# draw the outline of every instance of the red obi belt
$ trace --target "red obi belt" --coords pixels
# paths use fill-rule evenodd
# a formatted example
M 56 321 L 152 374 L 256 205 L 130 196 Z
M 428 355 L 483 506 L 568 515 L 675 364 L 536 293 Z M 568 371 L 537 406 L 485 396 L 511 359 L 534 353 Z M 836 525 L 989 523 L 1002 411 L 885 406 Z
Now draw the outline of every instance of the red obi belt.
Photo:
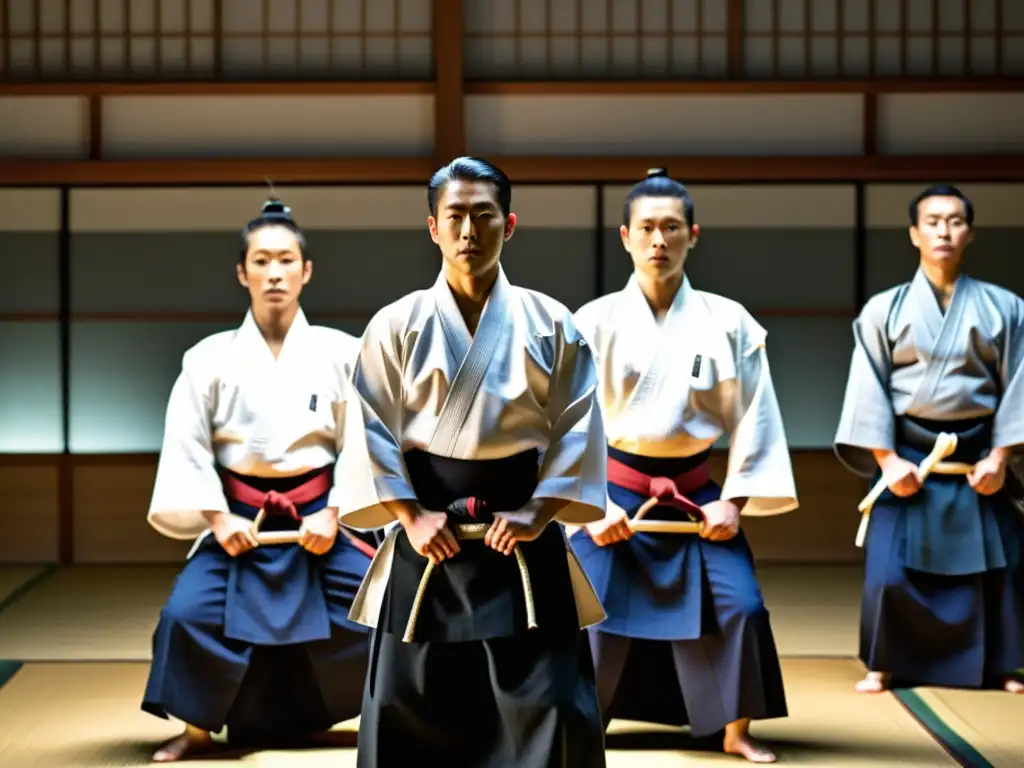
M 710 474 L 707 461 L 673 478 L 662 476 L 649 476 L 610 457 L 607 464 L 608 482 L 635 493 L 658 499 L 660 504 L 678 509 L 696 520 L 703 521 L 704 515 L 701 507 L 689 499 L 684 494 L 693 492 L 709 482 Z
M 299 506 L 313 502 L 329 492 L 333 484 L 333 467 L 329 466 L 324 468 L 307 481 L 287 491 L 261 491 L 249 485 L 233 474 L 223 473 L 222 482 L 225 495 L 231 500 L 261 510 L 269 517 L 287 517 L 301 524 L 302 518 L 298 510 Z M 339 531 L 356 547 L 369 557 L 374 557 L 376 549 L 339 526 Z

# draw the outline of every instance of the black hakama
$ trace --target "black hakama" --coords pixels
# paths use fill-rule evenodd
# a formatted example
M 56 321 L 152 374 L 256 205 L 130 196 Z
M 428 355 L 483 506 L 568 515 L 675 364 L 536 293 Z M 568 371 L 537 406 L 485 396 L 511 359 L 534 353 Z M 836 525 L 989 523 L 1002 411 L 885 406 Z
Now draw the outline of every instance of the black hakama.
M 176 579 L 153 636 L 153 660 L 142 709 L 162 718 L 172 717 L 216 734 L 226 725 L 231 744 L 268 744 L 308 736 L 358 715 L 368 656 L 368 631 L 347 617 L 357 590 L 369 566 L 374 538 L 356 533 L 358 545 L 340 531 L 330 552 L 317 557 L 296 544 L 264 545 L 234 558 L 227 554 L 211 534 L 204 539 Z M 293 505 L 298 517 L 325 509 L 330 485 L 323 470 L 285 481 L 225 475 L 225 489 L 243 484 L 262 493 L 276 491 L 281 495 L 319 483 L 325 487 L 311 500 Z M 280 516 L 266 518 L 261 531 L 296 530 L 300 521 Z M 260 507 L 233 500 L 226 489 L 231 512 L 254 520 Z
M 397 531 L 394 557 L 378 625 L 374 632 L 359 735 L 358 767 L 367 768 L 433 764 L 469 768 L 601 768 L 605 765 L 602 723 L 596 695 L 592 660 L 585 631 L 579 628 L 564 536 L 557 524 L 550 524 L 535 541 L 520 543 L 532 584 L 538 628 L 528 630 L 523 583 L 515 557 L 499 554 L 479 540 L 460 540 L 460 553 L 434 568 L 419 611 L 412 642 L 402 642 L 427 560 L 414 552 L 404 531 Z M 537 482 L 538 452 L 529 451 L 500 460 L 466 461 L 411 450 L 404 458 L 419 501 L 426 509 L 448 510 L 451 523 L 490 523 L 493 511 L 521 509 L 530 499 Z
M 618 718 L 672 725 L 689 725 L 695 738 L 719 733 L 728 723 L 745 718 L 764 720 L 788 715 L 781 672 L 769 618 L 756 577 L 753 557 L 742 531 L 730 541 L 710 542 L 689 534 L 635 534 L 630 540 L 599 548 L 582 529 L 570 539 L 609 617 L 590 631 L 597 671 L 597 687 L 605 721 Z M 652 478 L 700 477 L 698 470 L 707 461 L 708 453 L 682 459 L 651 459 L 609 448 L 609 462 L 617 461 Z M 720 489 L 705 473 L 696 487 L 679 486 L 677 490 L 698 506 L 719 499 Z M 649 496 L 609 482 L 609 497 L 632 517 Z M 677 508 L 659 505 L 648 512 L 647 519 L 687 520 Z
M 1024 519 L 1012 500 L 1019 492 L 1009 471 L 1005 488 L 993 496 L 976 495 L 963 475 L 930 474 L 917 494 L 903 500 L 886 490 L 872 508 L 866 540 L 865 576 L 861 620 L 860 658 L 870 670 L 892 674 L 891 686 L 1001 687 L 1003 679 L 1024 665 L 1024 569 L 1021 562 L 1024 545 Z M 905 417 L 897 420 L 897 454 L 918 465 L 931 450 L 940 431 L 954 433 L 958 438 L 957 450 L 945 461 L 974 463 L 986 455 L 991 448 L 992 418 L 957 421 L 927 421 Z

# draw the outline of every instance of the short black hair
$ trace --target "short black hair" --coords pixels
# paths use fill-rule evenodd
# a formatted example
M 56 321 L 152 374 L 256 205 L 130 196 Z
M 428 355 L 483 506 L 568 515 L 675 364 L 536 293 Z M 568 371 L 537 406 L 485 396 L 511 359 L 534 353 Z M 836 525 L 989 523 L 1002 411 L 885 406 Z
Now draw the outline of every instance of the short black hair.
M 437 200 L 446 184 L 452 181 L 485 181 L 494 184 L 497 189 L 499 206 L 505 218 L 510 214 L 512 190 L 511 182 L 505 173 L 492 164 L 479 158 L 464 156 L 453 160 L 434 173 L 428 184 L 428 205 L 431 216 L 437 216 Z
M 919 219 L 919 207 L 922 202 L 933 197 L 953 197 L 959 199 L 963 204 L 968 227 L 973 227 L 974 215 L 973 205 L 967 196 L 955 186 L 946 184 L 935 184 L 926 188 L 913 198 L 909 205 L 909 216 L 911 226 L 918 227 Z
M 665 168 L 653 168 L 648 170 L 646 178 L 634 186 L 626 196 L 623 214 L 623 223 L 628 229 L 631 221 L 632 204 L 635 200 L 646 197 L 668 197 L 680 199 L 683 205 L 685 219 L 688 225 L 692 226 L 695 222 L 694 215 L 694 205 L 689 192 L 683 184 L 671 178 Z
M 300 249 L 300 258 L 305 260 L 306 240 L 304 233 L 292 216 L 290 207 L 286 206 L 278 198 L 270 198 L 262 207 L 260 214 L 246 225 L 241 234 L 240 264 L 244 265 L 251 235 L 260 230 L 272 226 L 281 226 L 291 231 L 297 239 Z

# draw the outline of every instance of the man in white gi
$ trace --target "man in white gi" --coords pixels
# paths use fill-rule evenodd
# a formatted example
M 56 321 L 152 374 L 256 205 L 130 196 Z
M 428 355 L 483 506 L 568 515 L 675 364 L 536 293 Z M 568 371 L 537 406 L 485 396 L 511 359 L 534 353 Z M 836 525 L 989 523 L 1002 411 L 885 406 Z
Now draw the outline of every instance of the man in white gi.
M 692 200 L 684 186 L 656 168 L 626 196 L 621 238 L 635 269 L 624 290 L 589 302 L 576 313 L 575 321 L 594 349 L 608 442 L 608 511 L 605 519 L 574 533 L 571 540 L 609 616 L 591 631 L 600 700 L 604 716 L 689 726 L 694 736 L 754 762 L 773 762 L 776 755 L 748 735 L 751 720 L 785 717 L 787 709 L 776 647 L 756 577 L 753 557 L 739 524 L 741 515 L 773 515 L 796 509 L 797 502 L 786 438 L 768 365 L 765 330 L 737 302 L 692 288 L 683 267 L 699 233 Z M 649 520 L 703 521 L 701 534 L 635 532 L 641 513 Z M 730 438 L 728 470 L 721 489 L 709 476 L 707 461 L 712 446 L 723 433 Z
M 466 768 L 600 768 L 604 766 L 603 733 L 585 627 L 604 618 L 601 609 L 560 528 L 549 520 L 583 524 L 604 517 L 606 453 L 591 355 L 565 307 L 543 294 L 510 285 L 499 263 L 503 247 L 515 230 L 510 181 L 500 170 L 481 160 L 460 157 L 438 171 L 428 184 L 429 232 L 442 254 L 443 268 L 433 287 L 410 294 L 379 312 L 366 329 L 353 381 L 361 398 L 364 424 L 352 422 L 341 464 L 346 487 L 366 486 L 344 499 L 341 521 L 364 530 L 398 522 L 381 547 L 353 607 L 353 618 L 375 628 L 359 737 L 358 766 L 365 768 L 436 764 Z
M 160 747 L 153 760 L 165 763 L 211 747 L 212 735 L 225 727 L 232 744 L 272 745 L 304 738 L 358 715 L 369 644 L 366 629 L 348 620 L 350 606 L 375 550 L 369 538 L 339 528 L 337 506 L 346 488 L 334 485 L 334 465 L 342 448 L 345 419 L 355 397 L 349 380 L 359 341 L 339 331 L 308 324 L 298 299 L 312 272 L 302 232 L 284 205 L 273 199 L 245 229 L 237 276 L 250 295 L 251 307 L 240 328 L 207 337 L 185 353 L 180 374 L 171 393 L 149 521 L 161 534 L 185 540 L 199 537 L 162 610 L 153 641 L 153 662 L 142 706 L 152 714 L 185 722 L 185 732 Z M 259 543 L 259 536 L 291 537 L 292 543 Z

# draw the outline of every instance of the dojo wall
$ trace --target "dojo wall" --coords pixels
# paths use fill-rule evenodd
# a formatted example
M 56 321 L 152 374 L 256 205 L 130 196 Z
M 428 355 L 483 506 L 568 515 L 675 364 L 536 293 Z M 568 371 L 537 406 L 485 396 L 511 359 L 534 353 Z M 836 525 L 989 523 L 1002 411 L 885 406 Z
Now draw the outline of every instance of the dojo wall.
M 604 93 L 597 86 L 593 95 L 559 91 L 556 83 L 466 83 L 465 132 L 467 152 L 484 156 L 558 158 L 631 156 L 730 157 L 859 157 L 869 145 L 879 156 L 901 156 L 1020 153 L 1024 150 L 1024 135 L 1012 126 L 1024 124 L 1024 94 L 1013 92 L 883 93 L 874 98 L 875 109 L 865 114 L 865 96 L 854 88 L 829 93 L 812 83 L 797 93 L 723 93 L 672 95 Z M 410 159 L 430 157 L 435 140 L 435 100 L 430 83 L 399 82 L 369 87 L 383 92 L 374 95 L 301 93 L 277 95 L 232 93 L 141 95 L 129 86 L 99 86 L 97 96 L 60 94 L 60 86 L 23 95 L 0 93 L 0 158 L 24 160 L 181 160 L 266 157 L 298 159 L 381 157 Z
M 1018 46 L 1024 27 L 1016 0 L 744 0 L 517 0 L 462 0 L 463 64 L 470 79 L 718 78 L 728 74 L 757 79 L 929 76 L 1019 74 L 1024 63 Z M 433 25 L 431 0 L 282 0 L 256 5 L 250 0 L 61 0 L 19 0 L 9 4 L 3 64 L 14 78 L 156 77 L 174 80 L 223 77 L 232 79 L 429 78 L 432 74 L 433 36 L 444 32 Z M 731 67 L 730 49 L 737 31 L 743 60 L 738 72 Z M 62 45 L 70 32 L 72 45 Z
M 461 20 L 434 22 L 431 0 L 283 0 L 255 4 L 250 0 L 160 0 L 48 0 L 7 2 L 10 18 L 0 48 L 0 158 L 60 161 L 88 160 L 272 158 L 428 158 L 454 134 L 457 147 L 477 154 L 561 158 L 644 154 L 698 157 L 832 157 L 1020 153 L 1024 147 L 1024 99 L 1015 80 L 1024 72 L 1024 20 L 1018 0 L 790 0 L 460 0 Z M 438 69 L 434 56 L 458 59 Z
M 61 219 L 58 190 L 22 190 L 15 194 L 0 189 L 0 352 L 0 500 L 0 562 L 55 562 L 59 532 L 59 454 L 64 450 L 61 388 L 59 259 Z
M 234 277 L 239 223 L 248 219 L 264 200 L 265 188 L 0 190 L 0 267 L 5 289 L 0 314 L 0 495 L 0 562 L 56 561 L 61 521 L 72 530 L 76 562 L 174 561 L 182 557 L 188 545 L 164 540 L 144 523 L 162 432 L 165 402 L 185 349 L 210 333 L 239 324 L 247 299 Z M 861 554 L 851 544 L 864 483 L 844 472 L 828 450 L 838 416 L 852 342 L 849 326 L 858 308 L 858 280 L 871 292 L 912 277 L 916 257 L 907 239 L 907 203 L 918 185 L 867 185 L 860 199 L 855 185 L 763 185 L 749 186 L 694 185 L 700 241 L 688 268 L 695 285 L 741 300 L 768 329 L 768 350 L 790 441 L 802 509 L 785 517 L 746 523 L 757 555 L 765 561 L 857 561 Z M 358 334 L 376 309 L 411 290 L 431 284 L 440 260 L 425 230 L 425 196 L 422 187 L 288 187 L 281 192 L 308 231 L 315 274 L 303 300 L 311 319 Z M 630 267 L 618 237 L 624 187 L 516 186 L 513 202 L 522 226 L 505 251 L 505 266 L 513 281 L 550 293 L 573 308 L 624 283 Z M 1024 294 L 1024 266 L 1015 256 L 1024 217 L 1024 185 L 963 184 L 978 206 L 977 241 L 970 252 L 970 272 Z

